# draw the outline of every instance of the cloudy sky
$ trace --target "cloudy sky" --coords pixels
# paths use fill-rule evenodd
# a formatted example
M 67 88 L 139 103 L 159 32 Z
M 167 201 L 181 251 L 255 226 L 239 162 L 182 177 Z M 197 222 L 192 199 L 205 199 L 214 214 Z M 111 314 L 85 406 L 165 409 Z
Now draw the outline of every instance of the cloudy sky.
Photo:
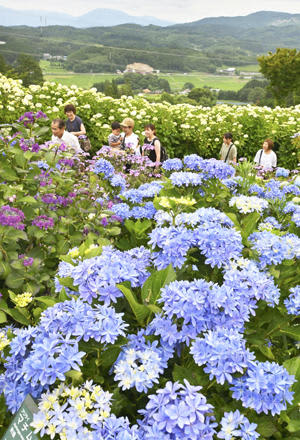
M 38 0 L 5 0 L 0 0 L 0 5 L 15 9 L 33 9 L 63 12 L 73 15 L 80 15 L 96 8 L 105 8 L 121 10 L 131 15 L 142 16 L 146 15 L 153 16 L 167 20 L 177 22 L 182 22 L 193 21 L 202 18 L 222 15 L 227 16 L 245 15 L 260 10 L 289 12 L 292 13 L 300 13 L 300 0 L 253 0 L 249 1 L 237 0 L 149 0 L 116 0 L 47 0 L 42 1 Z

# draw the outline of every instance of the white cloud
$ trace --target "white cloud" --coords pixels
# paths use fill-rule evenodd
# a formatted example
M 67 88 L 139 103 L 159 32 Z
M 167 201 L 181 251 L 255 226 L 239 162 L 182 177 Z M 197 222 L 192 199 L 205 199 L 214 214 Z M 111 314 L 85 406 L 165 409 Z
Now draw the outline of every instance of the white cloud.
M 23 0 L 0 0 L 0 5 L 16 9 L 33 9 L 54 11 L 67 13 L 73 15 L 80 15 L 94 9 L 99 8 L 116 9 L 121 10 L 131 15 L 146 15 L 177 22 L 184 22 L 197 20 L 206 17 L 219 16 L 223 15 L 228 16 L 244 15 L 261 10 L 278 11 L 294 13 L 300 13 L 300 0 L 274 0 L 253 0 L 250 2 L 245 2 L 238 0 L 210 0 L 212 1 L 200 0 L 127 0 L 126 7 L 124 1 L 118 0 L 63 0 L 46 0 L 42 3 L 38 0 L 27 0 L 26 4 Z

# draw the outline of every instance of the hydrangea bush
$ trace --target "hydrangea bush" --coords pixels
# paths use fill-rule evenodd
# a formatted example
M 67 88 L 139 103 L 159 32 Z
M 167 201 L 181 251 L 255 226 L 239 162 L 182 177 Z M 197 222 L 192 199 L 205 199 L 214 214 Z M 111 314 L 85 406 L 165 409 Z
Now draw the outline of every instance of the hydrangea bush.
M 135 121 L 135 132 L 139 135 L 142 146 L 144 123 L 152 123 L 156 125 L 158 134 L 170 157 L 182 157 L 187 153 L 196 153 L 206 158 L 214 157 L 218 158 L 224 132 L 232 131 L 238 151 L 238 155 L 252 160 L 266 138 L 272 138 L 279 149 L 278 159 L 280 167 L 291 169 L 295 167 L 300 160 L 299 137 L 291 138 L 299 129 L 300 106 L 272 109 L 268 107 L 219 105 L 211 108 L 186 104 L 172 105 L 166 102 L 153 104 L 141 97 L 128 97 L 124 96 L 120 99 L 114 99 L 97 92 L 96 89 L 84 90 L 74 85 L 70 87 L 60 85 L 53 82 L 45 82 L 42 86 L 32 85 L 28 88 L 23 87 L 20 81 L 7 78 L 0 74 L 0 121 L 12 122 L 19 117 L 20 112 L 30 111 L 37 112 L 42 109 L 51 119 L 55 117 L 64 117 L 63 109 L 66 103 L 73 103 L 77 108 L 78 114 L 82 117 L 93 146 L 93 152 L 97 151 L 101 146 L 106 144 L 111 122 L 116 121 L 121 121 L 126 117 L 132 117 Z
M 298 403 L 300 394 L 298 345 L 300 328 L 295 319 L 299 313 L 299 223 L 296 215 L 299 205 L 299 182 L 293 173 L 266 181 L 247 176 L 242 167 L 234 168 L 219 161 L 203 159 L 195 154 L 165 161 L 161 177 L 133 185 L 110 156 L 99 155 L 87 162 L 79 157 L 77 166 L 70 166 L 68 153 L 48 144 L 37 152 L 32 150 L 33 141 L 19 135 L 2 139 L 5 163 L 23 162 L 14 168 L 14 186 L 2 185 L 1 226 L 3 230 L 2 258 L 9 268 L 11 277 L 3 277 L 3 297 L 0 301 L 3 323 L 0 335 L 2 419 L 7 423 L 29 392 L 37 401 L 39 409 L 31 426 L 41 438 L 71 440 L 79 438 L 91 439 L 188 440 L 208 439 L 299 439 Z M 53 292 L 42 290 L 35 297 L 32 285 L 42 285 L 45 274 L 53 278 Z M 26 282 L 26 291 L 12 282 L 20 271 Z M 32 130 L 35 121 L 27 114 L 25 130 Z M 36 269 L 36 248 L 44 252 Z M 6 234 L 17 238 L 11 250 Z M 67 243 L 61 247 L 51 242 L 59 243 L 63 233 Z M 54 278 L 54 268 L 60 254 L 60 263 Z M 11 325 L 11 317 L 24 326 Z M 52 267 L 47 255 L 52 247 Z M 34 281 L 28 276 L 35 267 Z M 71 192 L 68 185 L 79 185 Z

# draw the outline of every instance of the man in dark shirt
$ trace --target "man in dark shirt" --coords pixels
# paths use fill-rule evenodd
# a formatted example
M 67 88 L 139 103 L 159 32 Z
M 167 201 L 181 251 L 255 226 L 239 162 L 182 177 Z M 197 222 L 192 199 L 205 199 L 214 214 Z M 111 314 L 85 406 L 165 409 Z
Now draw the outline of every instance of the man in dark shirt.
M 66 122 L 66 130 L 74 135 L 78 137 L 82 135 L 86 135 L 86 130 L 82 121 L 81 118 L 76 115 L 76 110 L 75 106 L 71 104 L 67 104 L 64 109 L 64 112 L 68 118 Z

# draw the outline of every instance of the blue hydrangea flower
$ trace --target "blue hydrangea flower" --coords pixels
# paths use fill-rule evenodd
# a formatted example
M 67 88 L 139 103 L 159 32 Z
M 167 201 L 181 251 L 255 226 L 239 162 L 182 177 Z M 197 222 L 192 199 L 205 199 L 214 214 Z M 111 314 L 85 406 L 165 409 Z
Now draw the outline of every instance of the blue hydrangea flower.
M 276 170 L 275 176 L 278 177 L 282 177 L 286 178 L 288 177 L 290 172 L 289 171 L 289 170 L 284 168 L 278 167 Z
M 244 369 L 248 367 L 250 361 L 254 360 L 254 355 L 246 348 L 245 341 L 242 334 L 233 329 L 219 329 L 209 331 L 201 338 L 197 338 L 192 344 L 190 352 L 193 356 L 196 363 L 201 366 L 205 364 L 204 371 L 209 374 L 211 380 L 215 378 L 217 382 L 223 385 L 226 381 L 230 383 L 232 382 L 232 374 L 237 373 L 235 372 L 243 373 Z
M 40 325 L 46 332 L 59 332 L 69 338 L 73 336 L 79 340 L 83 339 L 86 342 L 93 339 L 104 344 L 113 343 L 117 340 L 119 336 L 125 336 L 125 330 L 128 324 L 124 323 L 122 317 L 124 313 L 116 313 L 115 309 L 108 306 L 98 305 L 93 307 L 88 304 L 83 302 L 79 299 L 75 300 L 74 297 L 71 301 L 67 301 L 57 304 L 43 312 L 41 316 Z
M 225 179 L 233 177 L 235 173 L 235 169 L 230 165 L 222 161 L 214 159 L 206 159 L 202 161 L 200 166 L 202 171 L 206 174 L 207 178 L 211 179 L 214 178 L 222 180 Z
M 188 186 L 200 186 L 202 183 L 203 179 L 203 175 L 198 173 L 188 172 L 175 172 L 171 174 L 170 179 L 173 185 L 176 186 L 182 187 L 183 186 L 187 187 Z
M 145 417 L 139 422 L 142 428 L 147 430 L 147 426 L 156 426 L 162 434 L 170 435 L 171 439 L 184 439 L 197 440 L 204 438 L 207 440 L 212 440 L 215 432 L 216 423 L 214 423 L 214 418 L 211 414 L 213 407 L 206 402 L 206 398 L 199 392 L 202 387 L 198 386 L 191 386 L 187 380 L 184 380 L 184 385 L 177 383 L 167 382 L 165 388 L 159 390 L 154 394 L 149 396 L 149 401 L 145 409 L 138 411 Z
M 258 228 L 260 231 L 265 230 L 273 231 L 272 230 L 273 228 L 278 230 L 282 229 L 282 225 L 273 217 L 267 217 L 259 224 Z
M 41 160 L 39 161 L 37 161 L 36 164 L 40 169 L 48 170 L 49 169 L 49 165 L 45 162 Z
M 99 174 L 104 174 L 104 178 L 107 179 L 108 179 L 113 176 L 114 172 L 115 171 L 113 166 L 110 162 L 105 159 L 100 158 L 97 161 L 94 165 L 94 170 L 93 168 L 94 173 Z
M 177 170 L 178 171 L 182 169 L 183 167 L 182 161 L 180 159 L 176 158 L 172 159 L 167 159 L 167 160 L 163 162 L 162 167 L 165 171 L 173 171 Z
M 110 178 L 110 184 L 114 187 L 120 187 L 120 192 L 125 190 L 126 186 L 126 182 L 124 178 L 120 175 L 116 174 Z
M 234 412 L 225 412 L 220 422 L 221 426 L 221 430 L 217 435 L 218 439 L 231 440 L 234 438 L 238 438 L 242 440 L 255 440 L 260 437 L 256 431 L 257 425 L 249 422 L 247 418 L 237 410 Z
M 297 315 L 299 315 L 300 311 L 300 285 L 298 285 L 293 288 L 290 289 L 291 295 L 290 293 L 289 297 L 284 300 L 284 303 L 286 307 L 288 314 Z
M 244 407 L 253 409 L 258 413 L 264 412 L 267 415 L 269 411 L 274 416 L 287 408 L 287 403 L 291 403 L 293 399 L 293 394 L 290 390 L 291 385 L 295 382 L 294 376 L 289 375 L 285 368 L 273 362 L 256 362 L 250 363 L 245 375 L 238 379 L 233 379 L 233 385 L 231 388 L 233 399 L 241 400 Z
M 196 154 L 192 154 L 184 157 L 183 161 L 186 168 L 192 170 L 197 171 L 201 171 L 201 165 L 204 159 Z
M 124 390 L 134 387 L 136 388 L 138 392 L 145 392 L 152 387 L 154 383 L 158 383 L 158 379 L 159 377 L 167 366 L 167 360 L 173 355 L 172 350 L 166 358 L 164 351 L 164 347 L 158 347 L 158 342 L 156 341 L 150 343 L 145 341 L 144 334 L 141 330 L 137 335 L 130 335 L 128 343 L 124 346 L 114 366 L 115 380 L 119 382 L 119 386 Z
M 112 302 L 116 302 L 117 298 L 123 295 L 116 285 L 125 281 L 130 281 L 133 287 L 141 286 L 149 276 L 147 268 L 151 263 L 151 258 L 150 251 L 143 247 L 137 248 L 122 252 L 112 248 L 111 246 L 104 246 L 101 255 L 96 257 L 79 262 L 77 266 L 73 267 L 71 276 L 73 279 L 74 286 L 78 286 L 79 297 L 90 304 L 95 297 L 98 301 L 102 301 L 108 305 Z
M 267 231 L 263 231 L 261 232 L 254 233 L 249 236 L 249 240 L 253 243 L 253 248 L 257 251 L 259 255 L 260 265 L 263 268 L 269 265 L 274 264 L 274 265 L 282 263 L 286 259 L 290 260 L 294 258 L 300 258 L 300 239 L 294 234 L 286 234 L 282 236 L 275 235 L 271 232 Z

